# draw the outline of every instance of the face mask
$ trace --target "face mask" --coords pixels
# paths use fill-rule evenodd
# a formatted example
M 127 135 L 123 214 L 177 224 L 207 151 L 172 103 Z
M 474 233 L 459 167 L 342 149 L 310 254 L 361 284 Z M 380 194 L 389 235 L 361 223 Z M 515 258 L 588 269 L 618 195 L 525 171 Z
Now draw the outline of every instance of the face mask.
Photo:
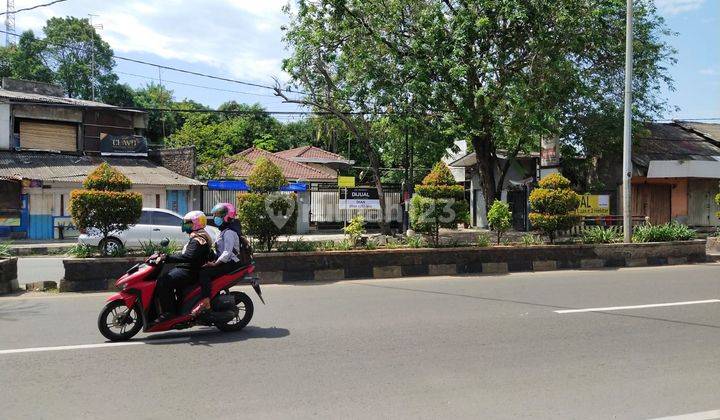
M 222 225 L 223 223 L 224 222 L 222 217 L 218 217 L 216 216 L 213 218 L 215 226 L 218 227 Z
M 182 224 L 181 228 L 182 232 L 187 233 L 189 233 L 188 234 L 192 232 L 192 224 Z

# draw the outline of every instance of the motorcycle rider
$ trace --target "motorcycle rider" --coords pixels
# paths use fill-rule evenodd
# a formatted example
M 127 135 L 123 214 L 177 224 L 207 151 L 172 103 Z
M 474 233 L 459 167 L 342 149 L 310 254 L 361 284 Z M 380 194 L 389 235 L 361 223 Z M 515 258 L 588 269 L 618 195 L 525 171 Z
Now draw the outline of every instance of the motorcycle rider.
M 239 222 L 235 219 L 236 215 L 236 211 L 235 206 L 229 203 L 218 203 L 212 209 L 213 221 L 215 225 L 221 232 L 215 244 L 217 258 L 213 261 L 207 262 L 203 267 L 199 275 L 201 287 L 201 294 L 202 298 L 192 311 L 192 315 L 196 316 L 200 313 L 210 309 L 211 284 L 213 279 L 233 271 L 239 268 L 243 265 L 238 256 L 241 246 L 240 236 L 242 235 Z
M 182 222 L 182 231 L 189 234 L 189 240 L 181 252 L 159 257 L 168 263 L 176 263 L 180 264 L 158 278 L 156 288 L 157 298 L 160 305 L 161 313 L 155 322 L 160 322 L 170 319 L 176 311 L 172 290 L 193 284 L 197 281 L 199 272 L 202 266 L 210 259 L 212 239 L 205 229 L 207 221 L 204 213 L 200 211 L 191 211 L 184 216 Z

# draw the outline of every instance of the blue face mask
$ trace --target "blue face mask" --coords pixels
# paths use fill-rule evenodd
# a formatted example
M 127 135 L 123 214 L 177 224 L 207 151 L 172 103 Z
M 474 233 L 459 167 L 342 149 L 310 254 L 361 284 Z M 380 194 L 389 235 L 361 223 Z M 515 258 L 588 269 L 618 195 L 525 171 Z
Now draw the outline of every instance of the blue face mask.
M 213 218 L 215 226 L 220 227 L 223 223 L 224 222 L 222 217 L 218 217 L 216 216 Z

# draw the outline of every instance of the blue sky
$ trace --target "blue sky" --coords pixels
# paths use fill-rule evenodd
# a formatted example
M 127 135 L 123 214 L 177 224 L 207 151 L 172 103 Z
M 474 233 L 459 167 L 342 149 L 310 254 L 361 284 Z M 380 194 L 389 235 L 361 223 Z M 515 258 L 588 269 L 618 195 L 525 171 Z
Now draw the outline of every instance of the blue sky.
M 282 42 L 280 28 L 288 19 L 280 10 L 287 0 L 133 0 L 118 1 L 70 0 L 63 3 L 18 14 L 16 18 L 17 31 L 32 29 L 39 32 L 48 17 L 69 15 L 85 17 L 92 12 L 95 22 L 102 25 L 100 32 L 118 55 L 225 77 L 271 85 L 274 77 L 285 79 L 280 69 L 282 58 L 288 54 Z M 665 118 L 697 118 L 720 117 L 720 0 L 654 0 L 669 27 L 679 35 L 669 40 L 678 50 L 678 63 L 670 70 L 676 85 L 676 92 L 667 92 L 669 102 L 680 109 L 667 114 Z M 213 106 L 232 99 L 250 103 L 259 102 L 270 110 L 294 110 L 294 106 L 282 103 L 271 95 L 272 91 L 163 70 L 159 76 L 157 68 L 117 60 L 117 71 L 122 81 L 136 88 L 160 77 L 175 93 L 177 99 L 188 98 Z M 16 0 L 16 9 L 39 4 L 42 0 Z M 201 85 L 205 88 L 187 86 L 182 84 Z

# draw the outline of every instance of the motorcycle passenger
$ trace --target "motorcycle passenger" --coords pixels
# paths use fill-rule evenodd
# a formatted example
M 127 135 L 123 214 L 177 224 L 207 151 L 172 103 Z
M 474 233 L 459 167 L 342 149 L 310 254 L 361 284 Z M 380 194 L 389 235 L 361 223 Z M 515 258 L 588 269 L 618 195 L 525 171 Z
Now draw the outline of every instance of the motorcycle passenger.
M 227 203 L 218 203 L 212 208 L 213 221 L 215 226 L 219 228 L 221 232 L 215 243 L 217 260 L 206 263 L 200 273 L 201 294 L 202 298 L 193 310 L 193 316 L 210 309 L 211 284 L 213 279 L 236 270 L 243 265 L 238 257 L 241 247 L 240 237 L 242 234 L 239 223 L 236 219 L 236 210 L 233 204 Z
M 180 264 L 158 278 L 156 286 L 157 299 L 160 305 L 161 313 L 156 322 L 160 322 L 170 319 L 176 311 L 173 293 L 174 289 L 186 287 L 197 282 L 199 272 L 202 267 L 210 258 L 212 240 L 206 230 L 206 215 L 200 211 L 192 211 L 183 216 L 182 231 L 189 234 L 189 240 L 181 252 L 160 257 L 168 263 L 176 263 Z

